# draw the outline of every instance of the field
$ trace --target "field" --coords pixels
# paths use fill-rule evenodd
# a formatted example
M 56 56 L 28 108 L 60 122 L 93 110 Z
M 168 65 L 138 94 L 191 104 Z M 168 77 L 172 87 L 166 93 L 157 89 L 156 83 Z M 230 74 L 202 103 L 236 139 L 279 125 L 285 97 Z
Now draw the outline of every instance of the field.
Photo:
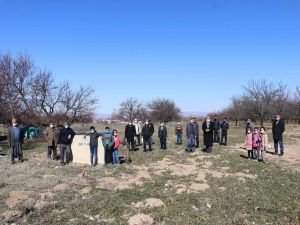
M 26 159 L 25 163 L 10 164 L 8 157 L 0 157 L 0 224 L 51 224 L 55 225 L 76 224 L 136 224 L 141 225 L 160 224 L 164 225 L 211 224 L 300 224 L 300 156 L 299 151 L 300 139 L 300 126 L 288 126 L 284 137 L 286 152 L 285 157 L 277 157 L 267 153 L 267 164 L 245 159 L 246 151 L 241 149 L 243 141 L 244 128 L 232 126 L 229 131 L 228 146 L 214 145 L 212 154 L 205 154 L 199 149 L 193 153 L 188 153 L 184 151 L 186 140 L 183 145 L 175 145 L 174 124 L 168 124 L 169 135 L 167 144 L 168 150 L 159 150 L 158 140 L 155 134 L 154 151 L 145 153 L 140 150 L 131 153 L 132 162 L 128 164 L 101 166 L 94 167 L 71 164 L 62 168 L 57 161 L 49 161 L 46 157 L 46 143 L 42 142 L 26 144 L 24 153 Z M 125 124 L 109 125 L 119 129 L 122 137 Z M 121 157 L 125 155 L 125 147 L 120 150 Z M 106 125 L 97 125 L 102 129 Z M 269 129 L 269 136 L 272 141 Z

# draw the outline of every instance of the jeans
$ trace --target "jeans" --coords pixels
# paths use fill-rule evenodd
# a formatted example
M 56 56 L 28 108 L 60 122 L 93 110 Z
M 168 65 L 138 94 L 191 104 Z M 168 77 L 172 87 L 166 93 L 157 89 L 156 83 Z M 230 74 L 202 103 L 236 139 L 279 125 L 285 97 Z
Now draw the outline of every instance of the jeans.
M 113 157 L 113 164 L 120 164 L 119 156 L 119 152 L 118 149 L 114 149 L 112 153 Z
M 177 133 L 176 136 L 177 136 L 177 140 L 176 143 L 178 144 L 182 144 L 182 133 Z
M 282 137 L 278 139 L 274 139 L 274 144 L 275 154 L 278 154 L 278 143 L 280 146 L 280 154 L 282 155 L 284 154 L 284 150 L 283 139 Z
M 60 147 L 60 162 L 63 163 L 69 163 L 70 161 L 71 145 L 69 144 L 61 144 Z
M 147 151 L 146 148 L 147 143 L 149 146 L 149 150 L 152 151 L 151 145 L 152 145 L 151 137 L 143 137 L 143 139 L 144 151 Z
M 188 137 L 188 142 L 187 149 L 190 150 L 195 150 L 195 136 L 191 135 Z
M 90 146 L 90 159 L 91 165 L 95 165 L 93 166 L 97 165 L 98 160 L 97 153 L 97 147 L 99 146 Z
M 264 150 L 258 150 L 258 155 L 257 160 L 262 160 L 264 163 L 266 160 L 266 151 Z

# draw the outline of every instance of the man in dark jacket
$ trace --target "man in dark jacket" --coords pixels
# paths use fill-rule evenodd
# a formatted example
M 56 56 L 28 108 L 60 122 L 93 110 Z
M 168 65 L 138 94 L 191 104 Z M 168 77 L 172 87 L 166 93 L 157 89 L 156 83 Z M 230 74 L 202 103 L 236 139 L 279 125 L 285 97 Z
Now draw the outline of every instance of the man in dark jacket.
M 191 120 L 186 126 L 186 137 L 188 138 L 188 142 L 187 146 L 186 151 L 193 152 L 195 151 L 195 142 L 198 135 L 198 130 L 196 126 L 196 124 L 195 124 L 193 119 L 191 119 Z
M 86 136 L 89 136 L 89 140 L 90 140 L 89 144 L 90 148 L 90 160 L 91 166 L 96 166 L 98 162 L 98 138 L 102 135 L 98 133 L 97 133 L 94 126 L 91 126 L 90 128 L 90 132 L 83 137 L 86 138 Z
M 229 125 L 227 121 L 227 118 L 224 118 L 223 123 L 222 121 L 220 128 L 221 126 L 221 138 L 220 145 L 222 145 L 222 144 L 226 146 L 227 144 L 227 132 L 229 128 Z M 225 142 L 222 141 L 225 139 Z
M 160 124 L 160 127 L 158 129 L 158 137 L 160 140 L 160 149 L 165 149 L 167 148 L 166 144 L 167 132 L 167 128 L 162 121 Z
M 135 145 L 134 140 L 136 133 L 135 125 L 132 124 L 132 121 L 129 121 L 125 128 L 125 137 L 129 146 L 130 151 L 134 151 L 135 149 Z
M 154 128 L 153 125 L 151 125 L 147 119 L 146 119 L 145 123 L 142 129 L 142 133 L 144 148 L 144 152 L 147 152 L 146 144 L 147 145 L 148 143 L 149 147 L 149 151 L 153 151 L 152 150 L 151 146 L 152 144 L 151 138 L 154 132 Z
M 215 143 L 219 143 L 220 139 L 220 122 L 215 114 L 214 118 L 213 127 L 213 140 Z
M 204 138 L 205 151 L 208 153 L 210 153 L 212 152 L 213 140 L 213 124 L 210 120 L 210 117 L 206 117 L 208 118 L 203 122 L 202 127 Z
M 276 115 L 275 121 L 273 121 L 272 128 L 272 132 L 274 141 L 274 145 L 275 155 L 278 155 L 278 143 L 280 146 L 280 156 L 283 156 L 284 154 L 283 136 L 283 134 L 285 130 L 285 126 L 284 122 L 280 117 L 280 115 Z
M 66 121 L 64 124 L 64 128 L 61 129 L 58 136 L 58 143 L 60 146 L 60 161 L 62 166 L 68 164 L 71 160 L 71 146 L 75 133 L 70 127 L 70 126 Z
M 22 146 L 24 137 L 24 133 L 22 129 L 19 128 L 16 118 L 12 118 L 12 125 L 8 130 L 8 136 L 7 141 L 8 139 L 8 144 L 11 150 L 11 163 L 14 164 L 15 162 L 15 158 L 19 158 L 17 159 L 21 162 L 23 162 L 23 157 Z

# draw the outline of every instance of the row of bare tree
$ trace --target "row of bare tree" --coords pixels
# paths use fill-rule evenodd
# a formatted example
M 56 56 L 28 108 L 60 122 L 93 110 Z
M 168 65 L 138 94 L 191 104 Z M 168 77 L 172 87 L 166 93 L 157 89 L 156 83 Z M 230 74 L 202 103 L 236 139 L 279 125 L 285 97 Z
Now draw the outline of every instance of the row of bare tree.
M 67 81 L 60 83 L 55 82 L 53 74 L 50 71 L 37 68 L 33 61 L 28 55 L 22 54 L 15 57 L 9 54 L 2 54 L 0 57 L 0 122 L 7 123 L 14 116 L 25 122 L 30 121 L 31 123 L 42 124 L 52 122 L 61 123 L 64 121 L 73 122 L 77 120 L 88 120 L 92 118 L 92 113 L 97 103 L 97 99 L 94 95 L 94 90 L 90 87 L 81 87 L 75 91 Z
M 112 114 L 112 119 L 129 120 L 133 120 L 136 118 L 143 121 L 147 118 L 151 118 L 154 121 L 175 121 L 181 119 L 181 114 L 180 116 L 181 111 L 179 107 L 177 107 L 174 101 L 169 99 L 162 98 L 158 98 L 150 101 L 144 104 L 143 102 L 136 98 L 131 97 L 122 102 L 117 110 Z
M 264 80 L 250 80 L 246 86 L 243 86 L 244 92 L 242 95 L 232 97 L 230 105 L 226 108 L 217 113 L 221 117 L 227 117 L 228 119 L 236 121 L 237 124 L 239 120 L 240 121 L 244 121 L 248 119 L 259 122 L 262 126 L 264 122 L 273 120 L 276 114 L 280 114 L 286 121 L 293 121 L 300 122 L 300 87 L 297 87 L 295 91 L 288 91 L 287 86 L 282 83 L 274 84 L 273 82 Z

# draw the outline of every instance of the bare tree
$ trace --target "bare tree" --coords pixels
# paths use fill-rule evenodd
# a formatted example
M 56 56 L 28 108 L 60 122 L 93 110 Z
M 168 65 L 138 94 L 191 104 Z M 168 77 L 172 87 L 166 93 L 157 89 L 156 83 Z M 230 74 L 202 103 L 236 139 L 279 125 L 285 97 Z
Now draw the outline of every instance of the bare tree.
M 176 106 L 175 102 L 169 99 L 160 98 L 150 101 L 147 105 L 147 106 L 149 109 L 150 118 L 151 118 L 156 121 L 162 120 L 163 121 L 171 121 L 178 120 L 180 117 L 180 112 L 181 112 L 180 108 Z
M 145 109 L 142 102 L 136 98 L 130 97 L 121 103 L 119 108 L 115 114 L 116 117 L 122 120 L 132 120 L 136 118 L 142 119 L 142 118 L 145 113 Z

